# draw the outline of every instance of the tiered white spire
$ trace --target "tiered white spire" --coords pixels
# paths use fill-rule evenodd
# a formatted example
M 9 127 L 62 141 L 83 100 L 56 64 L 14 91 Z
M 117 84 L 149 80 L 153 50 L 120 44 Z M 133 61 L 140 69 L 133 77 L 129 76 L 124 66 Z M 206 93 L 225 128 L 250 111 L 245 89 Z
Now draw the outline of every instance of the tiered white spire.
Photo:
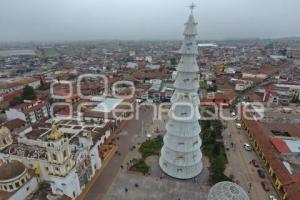
M 202 141 L 199 136 L 201 129 L 198 121 L 200 118 L 198 107 L 200 102 L 198 94 L 199 86 L 199 76 L 198 74 L 199 68 L 197 64 L 196 59 L 198 52 L 196 40 L 197 30 L 196 28 L 197 24 L 194 19 L 193 12 L 195 6 L 193 3 L 190 7 L 191 9 L 191 13 L 185 26 L 184 35 L 184 41 L 180 50 L 182 57 L 177 68 L 177 76 L 174 83 L 175 91 L 171 99 L 172 106 L 169 113 L 169 120 L 166 126 L 167 133 L 164 137 L 164 145 L 161 151 L 161 156 L 159 162 L 161 169 L 167 174 L 173 177 L 181 179 L 187 179 L 195 177 L 201 172 L 203 167 L 202 162 L 202 154 L 200 149 Z

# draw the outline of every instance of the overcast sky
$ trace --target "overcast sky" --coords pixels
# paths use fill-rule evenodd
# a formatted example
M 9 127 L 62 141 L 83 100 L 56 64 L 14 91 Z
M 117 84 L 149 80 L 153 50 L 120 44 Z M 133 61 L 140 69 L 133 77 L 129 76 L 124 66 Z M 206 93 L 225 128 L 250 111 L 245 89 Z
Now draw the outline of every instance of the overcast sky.
M 192 1 L 180 0 L 0 0 L 0 41 L 47 40 L 83 40 L 106 39 L 134 39 L 138 40 L 143 39 L 182 39 L 183 24 L 187 19 L 189 12 L 188 6 Z M 259 37 L 263 38 L 274 37 L 300 36 L 300 0 L 195 0 L 196 8 L 194 12 L 196 18 L 199 23 L 199 39 L 247 38 Z

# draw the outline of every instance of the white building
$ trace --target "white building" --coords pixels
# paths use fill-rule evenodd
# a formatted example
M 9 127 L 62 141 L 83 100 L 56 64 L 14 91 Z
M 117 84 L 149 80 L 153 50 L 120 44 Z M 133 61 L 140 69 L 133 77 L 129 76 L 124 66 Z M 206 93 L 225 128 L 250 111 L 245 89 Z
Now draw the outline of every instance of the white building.
M 238 91 L 243 91 L 252 86 L 253 85 L 253 81 L 238 79 L 231 78 L 230 81 L 230 82 L 235 84 L 235 90 Z
M 50 117 L 50 106 L 48 102 L 40 101 L 41 100 L 35 101 L 25 100 L 24 103 L 15 106 L 5 111 L 7 119 L 9 120 L 16 119 L 20 119 L 25 121 L 28 123 L 34 123 L 41 120 L 42 119 Z
M 156 64 L 147 64 L 146 67 L 147 69 L 154 70 L 159 70 L 160 69 L 160 65 Z
M 146 62 L 151 63 L 152 61 L 152 57 L 150 56 L 146 56 L 145 59 Z
M 133 62 L 127 62 L 127 65 L 124 66 L 131 69 L 134 69 L 138 67 L 138 64 Z
M 23 192 L 21 195 L 22 199 L 35 190 L 36 179 L 39 183 L 44 182 L 49 184 L 51 188 L 51 194 L 59 196 L 67 196 L 72 199 L 78 197 L 87 184 L 101 167 L 101 157 L 100 150 L 101 146 L 110 135 L 110 131 L 109 126 L 103 126 L 103 124 L 94 123 L 82 124 L 74 120 L 63 120 L 58 122 L 54 122 L 50 119 L 41 126 L 34 129 L 28 126 L 18 128 L 20 132 L 15 132 L 13 144 L 11 141 L 12 136 L 7 133 L 8 130 L 3 126 L 0 130 L 0 139 L 6 138 L 5 143 L 1 143 L 0 154 L 0 162 L 8 163 L 12 161 L 19 161 L 24 164 L 25 171 L 31 171 L 31 176 L 27 178 L 24 182 L 29 181 L 28 184 L 31 184 L 29 192 Z M 17 188 L 19 184 L 14 185 L 12 190 L 9 191 L 1 186 L 1 174 L 4 172 L 0 166 L 0 198 L 1 196 L 1 191 L 6 192 L 14 192 L 10 194 L 10 198 L 5 199 L 17 200 L 20 198 L 11 198 L 16 191 L 11 191 Z M 30 182 L 28 179 L 35 178 Z M 16 182 L 14 178 L 13 184 Z
M 0 167 L 0 199 L 3 200 L 9 199 L 10 200 L 22 200 L 31 193 L 37 190 L 38 188 L 38 182 L 36 177 L 29 174 L 28 170 L 21 162 L 14 160 L 11 161 L 3 163 Z
M 33 87 L 35 89 L 37 89 L 41 84 L 39 79 L 31 77 L 27 78 L 19 79 L 18 80 L 5 82 L 1 82 L 0 85 L 0 95 L 6 94 L 12 92 L 19 90 L 21 90 L 27 85 Z
M 224 73 L 227 74 L 235 74 L 236 73 L 236 69 L 232 67 L 228 67 L 224 69 Z
M 195 21 L 192 12 L 185 26 L 184 35 L 185 36 L 184 41 L 180 50 L 182 57 L 177 67 L 177 76 L 174 85 L 175 91 L 171 99 L 172 106 L 169 112 L 169 119 L 166 126 L 167 133 L 164 137 L 164 145 L 161 151 L 161 155 L 159 161 L 160 168 L 167 174 L 170 176 L 181 179 L 187 179 L 192 178 L 200 174 L 203 168 L 202 161 L 202 154 L 200 149 L 202 141 L 199 136 L 201 129 L 198 121 L 200 117 L 198 107 L 200 102 L 198 93 L 199 85 L 199 76 L 198 74 L 199 68 L 196 61 L 198 50 L 196 40 L 197 31 L 196 28 L 197 23 Z M 194 6 L 193 4 L 190 9 L 193 10 Z
M 114 128 L 118 127 L 121 122 L 128 119 L 133 112 L 134 112 L 135 98 L 127 99 L 119 98 L 115 98 L 105 97 L 107 98 L 100 100 L 102 101 L 98 102 L 91 103 L 95 106 L 91 109 L 86 109 L 83 113 L 83 120 L 103 123 L 103 122 L 107 123 L 110 122 L 113 124 Z
M 255 73 L 244 71 L 246 72 L 242 72 L 242 78 L 254 78 L 261 79 L 265 79 L 269 76 L 267 74 L 263 73 Z

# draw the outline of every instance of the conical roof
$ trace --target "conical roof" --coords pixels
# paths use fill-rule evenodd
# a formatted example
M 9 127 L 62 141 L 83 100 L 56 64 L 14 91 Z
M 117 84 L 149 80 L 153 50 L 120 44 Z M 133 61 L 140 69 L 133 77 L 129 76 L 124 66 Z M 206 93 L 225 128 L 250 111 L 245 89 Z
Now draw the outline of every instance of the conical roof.
M 189 17 L 187 23 L 186 21 L 185 26 L 184 35 L 197 35 L 197 30 L 196 28 L 197 24 L 192 13 L 191 13 Z

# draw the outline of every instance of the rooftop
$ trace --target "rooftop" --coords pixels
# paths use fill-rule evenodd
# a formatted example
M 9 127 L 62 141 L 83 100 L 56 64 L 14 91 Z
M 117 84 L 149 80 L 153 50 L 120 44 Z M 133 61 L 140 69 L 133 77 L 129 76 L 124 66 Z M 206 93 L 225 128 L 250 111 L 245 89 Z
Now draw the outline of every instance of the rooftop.
M 0 167 L 0 182 L 3 181 L 9 180 L 13 178 L 17 177 L 22 174 L 25 170 L 26 169 L 24 165 L 21 162 L 17 161 L 14 160 L 7 163 L 2 164 Z
M 47 159 L 46 150 L 47 149 L 38 146 L 22 144 L 23 143 L 17 143 L 15 142 L 4 149 L 0 152 L 7 155 L 11 155 L 23 157 L 28 158 L 39 159 L 46 160 Z
M 293 137 L 299 138 L 299 130 L 300 125 L 294 125 L 278 123 L 274 124 L 264 123 L 253 120 L 244 120 L 246 126 L 254 138 L 258 145 L 261 149 L 266 159 L 280 181 L 283 185 L 284 190 L 287 191 L 289 199 L 298 200 L 300 193 L 299 188 L 298 188 L 298 193 L 294 193 L 297 189 L 295 188 L 299 186 L 300 180 L 300 174 L 296 173 L 291 173 L 291 171 L 296 170 L 293 172 L 299 171 L 300 165 L 299 152 L 295 152 L 294 146 L 294 142 L 289 142 L 293 140 Z M 290 190 L 293 191 L 293 193 L 288 191 Z M 297 146 L 299 144 L 296 142 Z
M 15 81 L 7 82 L 0 82 L 0 89 L 6 89 L 22 85 L 24 85 L 37 81 L 39 81 L 39 79 L 31 77 L 27 77 L 29 78 L 21 78 Z
M 92 109 L 92 111 L 101 112 L 106 112 L 106 113 L 110 112 L 116 108 L 123 100 L 124 99 L 114 98 L 105 98 L 105 100 L 98 104 L 97 105 L 96 107 Z

